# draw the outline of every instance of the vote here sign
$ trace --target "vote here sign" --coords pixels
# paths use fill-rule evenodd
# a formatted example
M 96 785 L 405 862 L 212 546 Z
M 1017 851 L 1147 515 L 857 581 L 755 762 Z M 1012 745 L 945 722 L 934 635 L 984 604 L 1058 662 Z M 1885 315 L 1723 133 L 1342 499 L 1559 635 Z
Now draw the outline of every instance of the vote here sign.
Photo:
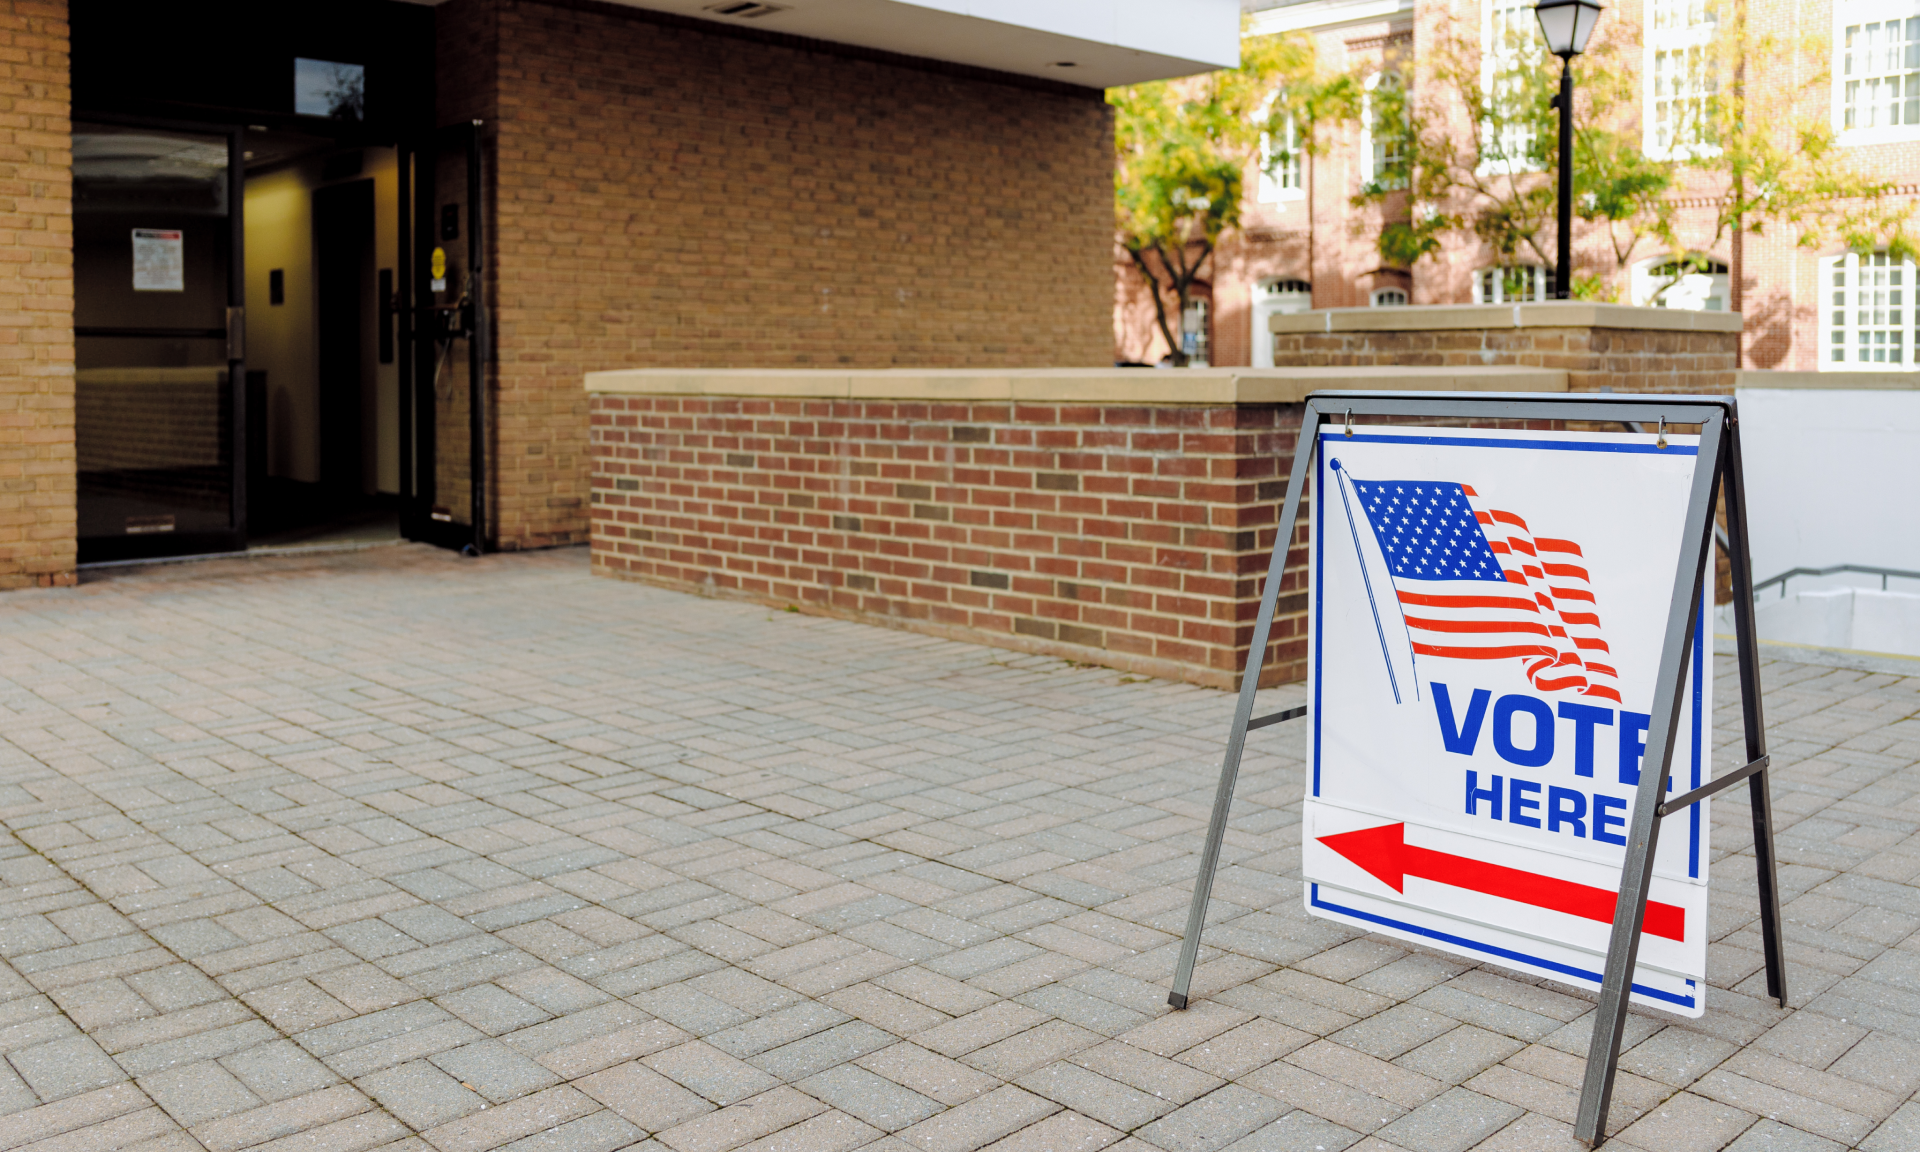
M 1309 773 L 1302 858 L 1310 913 L 1598 991 L 1647 738 L 1698 438 L 1508 430 L 1461 430 L 1332 424 L 1322 431 L 1315 463 L 1311 572 Z M 1632 995 L 1636 1002 L 1691 1017 L 1704 1011 L 1709 827 L 1706 801 L 1663 821 Z M 1695 631 L 1668 791 L 1691 789 L 1710 779 L 1711 703 L 1704 607 Z

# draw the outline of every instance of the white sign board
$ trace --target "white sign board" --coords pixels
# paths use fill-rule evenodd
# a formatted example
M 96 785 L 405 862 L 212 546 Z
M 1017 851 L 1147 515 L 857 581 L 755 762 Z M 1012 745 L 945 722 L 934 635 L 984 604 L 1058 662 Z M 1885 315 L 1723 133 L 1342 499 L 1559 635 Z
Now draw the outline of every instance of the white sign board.
M 184 292 L 184 239 L 182 231 L 161 229 L 132 229 L 133 264 L 133 291 Z
M 1696 437 L 1584 433 L 1430 428 L 1328 424 L 1315 457 L 1310 652 L 1311 721 L 1303 862 L 1309 913 L 1599 991 L 1698 449 Z M 1632 992 L 1634 1001 L 1689 1017 L 1704 1012 L 1709 822 L 1705 801 L 1664 821 Z M 1668 791 L 1692 789 L 1710 779 L 1711 677 L 1703 644 L 1706 604 L 1696 630 Z

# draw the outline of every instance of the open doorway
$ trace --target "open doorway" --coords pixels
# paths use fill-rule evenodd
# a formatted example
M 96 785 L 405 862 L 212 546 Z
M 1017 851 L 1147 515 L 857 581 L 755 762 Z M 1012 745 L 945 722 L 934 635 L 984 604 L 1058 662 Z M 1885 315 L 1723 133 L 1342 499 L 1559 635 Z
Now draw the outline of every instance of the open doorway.
M 247 319 L 248 516 L 250 548 L 371 541 L 398 538 L 400 475 L 399 367 L 394 330 L 399 207 L 398 155 L 392 147 L 342 147 L 334 141 L 282 131 L 248 133 L 244 198 Z

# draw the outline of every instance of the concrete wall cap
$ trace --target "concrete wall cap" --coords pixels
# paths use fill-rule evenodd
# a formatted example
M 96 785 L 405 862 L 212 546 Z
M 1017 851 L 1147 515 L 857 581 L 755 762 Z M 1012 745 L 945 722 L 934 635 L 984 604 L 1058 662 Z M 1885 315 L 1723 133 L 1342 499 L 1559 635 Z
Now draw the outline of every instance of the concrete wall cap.
M 1802 390 L 1829 390 L 1846 391 L 1869 390 L 1920 390 L 1920 372 L 1829 372 L 1763 371 L 1737 371 L 1735 378 L 1735 389 Z
M 1454 367 L 1357 366 L 1337 367 L 1166 369 L 1092 369 L 966 370 L 887 369 L 858 371 L 778 369 L 633 369 L 586 373 L 585 391 L 602 395 L 660 395 L 942 402 L 1006 402 L 1123 405 L 1206 405 L 1299 403 L 1316 390 L 1520 391 L 1567 392 L 1567 374 L 1560 370 L 1514 366 Z
M 1397 307 L 1324 309 L 1270 317 L 1270 330 L 1277 334 L 1543 328 L 1589 328 L 1736 333 L 1743 329 L 1743 317 L 1737 313 L 1638 307 L 1576 301 L 1535 303 L 1466 305 L 1432 305 Z

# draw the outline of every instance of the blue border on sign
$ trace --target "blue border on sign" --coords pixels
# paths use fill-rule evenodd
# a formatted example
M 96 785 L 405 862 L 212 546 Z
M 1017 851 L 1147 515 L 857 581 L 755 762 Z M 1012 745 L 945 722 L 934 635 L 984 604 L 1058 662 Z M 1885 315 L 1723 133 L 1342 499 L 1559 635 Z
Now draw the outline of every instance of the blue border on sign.
M 1319 883 L 1310 881 L 1310 902 L 1312 906 L 1486 954 L 1494 958 L 1521 962 L 1597 984 L 1605 982 L 1603 974 L 1469 939 L 1384 916 L 1332 903 L 1321 898 Z M 1633 982 L 1631 991 L 1648 998 L 1664 1001 L 1690 1009 L 1696 1006 L 1696 995 L 1680 995 Z M 1688 989 L 1697 989 L 1696 980 L 1685 978 Z
M 1434 445 L 1492 447 L 1571 451 L 1667 455 L 1698 455 L 1698 446 L 1672 445 L 1662 448 L 1653 444 L 1637 443 L 1613 444 L 1602 442 L 1539 440 L 1514 440 L 1462 437 L 1443 437 L 1407 435 L 1323 433 L 1322 438 L 1337 434 L 1343 441 L 1369 443 L 1406 443 Z
M 1698 456 L 1698 446 L 1670 445 L 1664 450 L 1649 444 L 1610 444 L 1584 441 L 1516 440 L 1458 437 L 1322 432 L 1316 444 L 1313 597 L 1314 610 L 1313 631 L 1314 695 L 1312 705 L 1312 797 L 1320 797 L 1322 749 L 1321 705 L 1323 641 L 1325 526 L 1329 516 L 1323 515 L 1328 442 L 1345 441 L 1566 451 L 1588 451 Z M 1323 901 L 1317 883 L 1311 883 L 1310 905 L 1513 961 L 1518 961 L 1596 983 L 1602 982 L 1602 975 L 1555 962 Z M 1703 679 L 1705 609 L 1697 611 L 1691 663 L 1691 787 L 1700 787 L 1702 763 Z M 1701 820 L 1699 803 L 1689 807 L 1689 876 L 1699 878 Z M 1644 996 L 1691 1008 L 1696 1004 L 1694 996 L 1683 997 L 1635 984 L 1632 990 Z M 1696 987 L 1694 980 L 1687 979 L 1688 988 Z

